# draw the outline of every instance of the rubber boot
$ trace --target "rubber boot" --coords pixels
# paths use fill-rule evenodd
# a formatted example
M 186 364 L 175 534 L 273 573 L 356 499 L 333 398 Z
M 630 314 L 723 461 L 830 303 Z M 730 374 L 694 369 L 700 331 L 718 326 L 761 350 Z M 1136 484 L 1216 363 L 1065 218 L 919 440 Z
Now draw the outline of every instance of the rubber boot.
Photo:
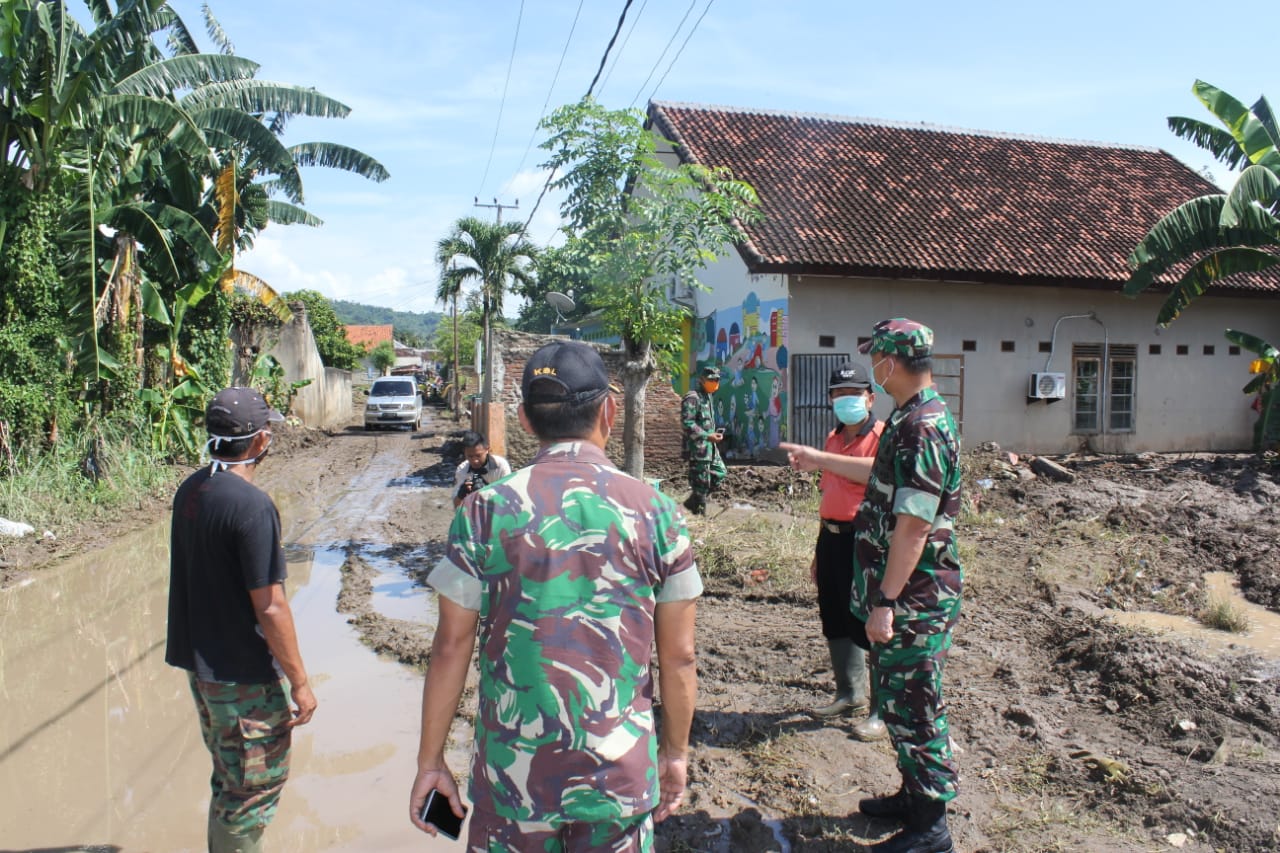
M 208 823 L 208 845 L 209 853 L 262 853 L 264 829 L 260 827 L 252 830 L 238 832 L 210 816 Z
M 904 819 L 905 827 L 901 832 L 887 840 L 870 848 L 871 853 L 955 853 L 946 818 L 946 803 L 917 795 L 911 795 L 911 813 Z
M 862 799 L 859 803 L 859 811 L 864 815 L 874 818 L 899 819 L 904 820 L 913 812 L 912 796 L 906 791 L 905 786 L 901 786 L 897 792 L 889 796 Z
M 694 492 L 683 502 L 683 506 L 693 514 L 700 515 L 705 515 L 706 505 L 704 497 Z
M 864 720 L 854 725 L 848 737 L 853 740 L 868 742 L 882 740 L 888 737 L 887 727 L 877 714 L 873 712 Z
M 827 642 L 836 685 L 836 697 L 831 704 L 811 710 L 813 715 L 823 719 L 863 713 L 869 706 L 866 696 L 866 677 L 865 655 L 849 638 L 828 638 Z

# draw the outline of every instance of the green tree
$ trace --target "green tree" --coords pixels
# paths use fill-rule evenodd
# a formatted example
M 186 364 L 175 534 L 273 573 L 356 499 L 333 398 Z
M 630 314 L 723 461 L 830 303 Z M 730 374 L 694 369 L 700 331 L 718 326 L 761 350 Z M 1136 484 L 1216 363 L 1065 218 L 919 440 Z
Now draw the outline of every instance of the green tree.
M 392 342 L 383 340 L 370 351 L 369 355 L 373 365 L 380 375 L 387 375 L 396 362 L 396 355 L 394 346 Z
M 609 111 L 591 99 L 560 108 L 542 122 L 552 135 L 542 146 L 552 154 L 545 166 L 561 174 L 551 185 L 568 193 L 562 208 L 567 238 L 564 250 L 595 284 L 594 303 L 604 311 L 606 327 L 621 337 L 625 356 L 621 376 L 625 390 L 624 471 L 641 477 L 644 465 L 644 407 L 648 381 L 659 369 L 676 374 L 685 370 L 678 357 L 682 347 L 681 324 L 689 312 L 666 299 L 666 286 L 675 279 L 698 286 L 697 273 L 734 243 L 746 238 L 740 225 L 759 219 L 758 199 L 751 185 L 733 179 L 729 170 L 688 163 L 669 168 L 656 157 L 656 138 L 645 126 L 643 114 L 634 110 Z
M 327 366 L 350 370 L 356 367 L 365 354 L 363 349 L 351 343 L 328 298 L 314 290 L 304 289 L 284 294 L 285 301 L 302 303 L 305 307 L 308 319 L 322 362 Z
M 493 375 L 492 331 L 496 312 L 500 312 L 506 293 L 515 285 L 530 287 L 534 281 L 532 266 L 537 256 L 537 248 L 525 238 L 522 225 L 518 223 L 489 223 L 475 217 L 465 217 L 457 221 L 450 233 L 437 244 L 436 259 L 441 271 L 441 283 L 437 290 L 437 298 L 458 293 L 469 283 L 478 283 L 481 297 L 484 372 L 481 402 L 487 404 L 493 401 L 492 379 Z
M 583 264 L 575 253 L 562 247 L 553 247 L 540 251 L 535 264 L 536 281 L 529 287 L 519 287 L 514 290 L 526 300 L 519 313 L 514 328 L 535 333 L 548 333 L 562 315 L 545 298 L 552 291 L 570 295 L 576 304 L 572 313 L 563 319 L 570 320 L 582 317 L 596 308 L 594 284 L 589 266 Z
M 1242 169 L 1229 193 L 1210 193 L 1187 201 L 1160 219 L 1133 251 L 1128 260 L 1132 272 L 1123 292 L 1132 297 L 1153 286 L 1167 272 L 1179 273 L 1156 318 L 1160 326 L 1168 326 L 1191 303 L 1215 283 L 1236 275 L 1273 270 L 1280 262 L 1280 130 L 1267 100 L 1261 96 L 1251 108 L 1211 84 L 1196 80 L 1192 92 L 1223 127 L 1184 117 L 1169 117 L 1169 128 L 1179 137 L 1194 142 L 1232 169 Z M 1244 387 L 1244 392 L 1261 394 L 1261 414 L 1255 434 L 1255 447 L 1280 440 L 1280 395 L 1276 383 L 1276 347 L 1248 333 L 1227 330 L 1228 339 L 1258 354 L 1254 372 L 1259 374 Z

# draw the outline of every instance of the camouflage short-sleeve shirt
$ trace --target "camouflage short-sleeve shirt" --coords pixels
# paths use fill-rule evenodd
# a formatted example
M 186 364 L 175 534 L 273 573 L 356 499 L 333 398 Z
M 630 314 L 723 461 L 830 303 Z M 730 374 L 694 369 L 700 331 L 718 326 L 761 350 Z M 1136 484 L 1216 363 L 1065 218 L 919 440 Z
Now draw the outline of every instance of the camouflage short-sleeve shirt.
M 509 820 L 549 823 L 610 821 L 651 811 L 658 801 L 651 661 L 656 603 L 697 598 L 702 589 L 684 520 L 671 499 L 613 467 L 601 449 L 587 443 L 567 442 L 545 447 L 528 466 L 476 492 L 462 503 L 451 526 L 447 553 L 428 578 L 434 589 L 464 607 L 480 611 L 480 681 L 470 796 L 477 806 Z
M 851 607 L 858 618 L 867 619 L 870 602 L 884 576 L 891 538 L 899 513 L 931 521 L 932 527 L 919 562 L 898 598 L 898 615 L 907 622 L 936 620 L 943 614 L 955 614 L 959 607 L 962 579 L 953 526 L 961 505 L 961 477 L 957 431 L 951 414 L 944 401 L 932 388 L 925 389 L 892 413 L 881 436 L 865 497 L 855 518 L 855 570 Z

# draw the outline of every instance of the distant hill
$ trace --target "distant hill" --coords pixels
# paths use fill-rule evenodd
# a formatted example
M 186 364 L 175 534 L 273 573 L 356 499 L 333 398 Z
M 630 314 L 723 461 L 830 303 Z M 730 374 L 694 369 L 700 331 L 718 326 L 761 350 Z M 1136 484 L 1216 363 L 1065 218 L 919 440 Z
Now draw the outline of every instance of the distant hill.
M 380 325 L 391 324 L 399 335 L 416 337 L 425 345 L 432 341 L 437 327 L 444 315 L 438 312 L 418 313 L 414 312 L 398 311 L 388 308 L 340 300 L 331 300 L 332 306 L 340 322 L 346 325 Z

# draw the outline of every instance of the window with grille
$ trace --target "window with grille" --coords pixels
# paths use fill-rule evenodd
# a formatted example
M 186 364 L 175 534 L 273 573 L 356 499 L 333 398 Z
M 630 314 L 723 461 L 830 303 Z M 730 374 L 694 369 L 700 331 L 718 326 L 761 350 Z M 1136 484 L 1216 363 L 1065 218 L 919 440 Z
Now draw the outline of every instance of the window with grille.
M 1073 349 L 1073 384 L 1072 407 L 1073 431 L 1077 433 L 1132 432 L 1135 428 L 1136 396 L 1136 345 L 1074 344 Z

